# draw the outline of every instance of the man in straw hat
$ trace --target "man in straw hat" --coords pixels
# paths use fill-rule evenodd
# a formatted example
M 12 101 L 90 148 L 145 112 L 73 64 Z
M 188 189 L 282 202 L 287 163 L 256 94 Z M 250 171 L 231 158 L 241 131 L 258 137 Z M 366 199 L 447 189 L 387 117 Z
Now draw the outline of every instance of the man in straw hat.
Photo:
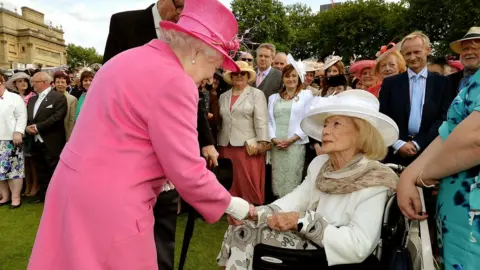
M 448 76 L 452 83 L 452 87 L 455 95 L 462 89 L 466 86 L 470 79 L 473 75 L 478 69 L 480 64 L 480 27 L 471 27 L 467 34 L 461 39 L 453 42 L 449 45 L 452 51 L 460 55 L 460 60 L 464 68 L 464 69 Z
M 127 11 L 112 15 L 110 25 L 110 30 L 107 41 L 104 56 L 104 64 L 116 55 L 126 50 L 143 45 L 154 39 L 160 38 L 160 21 L 168 21 L 176 23 L 184 7 L 184 0 L 160 0 L 143 10 Z M 175 234 L 178 202 L 179 198 L 178 193 L 173 185 L 169 182 L 164 185 L 163 192 L 159 195 L 157 204 L 154 209 L 155 219 L 155 236 L 158 252 L 159 267 L 163 269 L 173 269 L 174 259 L 174 254 Z M 204 99 L 200 99 L 198 106 L 197 117 L 198 120 L 197 124 L 198 140 L 204 157 L 215 165 L 217 165 L 218 152 L 214 148 L 215 143 L 214 136 L 211 131 L 204 108 Z
M 158 269 L 154 237 L 154 225 L 153 206 L 160 203 L 156 199 L 167 179 L 173 183 L 184 200 L 191 205 L 210 223 L 216 222 L 226 213 L 237 219 L 244 219 L 254 211 L 254 207 L 241 198 L 233 197 L 207 168 L 205 160 L 201 158 L 197 135 L 198 84 L 204 79 L 211 78 L 219 67 L 237 72 L 239 68 L 231 58 L 240 46 L 237 38 L 238 24 L 231 11 L 217 0 L 188 0 L 177 24 L 166 21 L 160 22 L 160 39 L 154 39 L 147 44 L 127 51 L 110 60 L 99 70 L 89 90 L 74 132 L 63 152 L 48 190 L 44 210 L 29 264 L 29 270 L 59 269 L 80 270 L 102 270 L 106 269 L 125 270 L 137 269 L 154 270 Z M 217 23 L 217 18 L 222 18 L 222 24 Z

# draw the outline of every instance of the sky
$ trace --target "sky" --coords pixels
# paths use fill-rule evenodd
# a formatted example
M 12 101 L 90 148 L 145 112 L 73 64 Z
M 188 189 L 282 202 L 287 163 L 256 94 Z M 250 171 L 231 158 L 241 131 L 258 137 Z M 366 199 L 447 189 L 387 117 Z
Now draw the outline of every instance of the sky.
M 21 13 L 21 7 L 26 6 L 41 12 L 45 14 L 45 19 L 52 22 L 53 26 L 57 26 L 61 25 L 65 33 L 64 36 L 67 44 L 71 43 L 85 47 L 94 47 L 99 53 L 103 55 L 106 40 L 108 35 L 109 21 L 112 14 L 123 11 L 139 9 L 145 9 L 156 0 L 3 0 L 3 7 L 13 11 L 16 6 L 19 14 Z M 299 2 L 309 5 L 315 13 L 319 9 L 320 5 L 330 3 L 330 0 L 283 0 L 283 4 L 291 4 Z M 230 9 L 230 0 L 219 0 L 225 5 Z

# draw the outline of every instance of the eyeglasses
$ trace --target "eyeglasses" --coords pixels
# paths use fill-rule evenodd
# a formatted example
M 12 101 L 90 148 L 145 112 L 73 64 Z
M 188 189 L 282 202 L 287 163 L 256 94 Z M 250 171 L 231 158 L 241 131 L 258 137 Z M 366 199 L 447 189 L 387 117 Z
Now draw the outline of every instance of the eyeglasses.
M 184 5 L 180 5 L 176 4 L 175 0 L 172 0 L 172 2 L 175 8 L 175 10 L 177 14 L 181 14 L 184 8 Z
M 241 58 L 242 61 L 249 62 L 253 62 L 253 59 L 249 58 Z

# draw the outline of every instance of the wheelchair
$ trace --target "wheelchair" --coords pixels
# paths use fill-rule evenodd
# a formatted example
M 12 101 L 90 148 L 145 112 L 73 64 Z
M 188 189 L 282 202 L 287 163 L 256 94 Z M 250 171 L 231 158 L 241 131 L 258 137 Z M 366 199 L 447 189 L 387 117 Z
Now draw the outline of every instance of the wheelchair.
M 381 235 L 377 246 L 372 255 L 368 257 L 366 261 L 376 261 L 375 265 L 379 265 L 375 269 L 389 269 L 392 260 L 401 247 L 408 233 L 408 221 L 403 215 L 397 205 L 396 193 L 390 193 L 386 203 L 382 222 Z M 259 256 L 254 256 L 253 266 L 253 270 L 270 270 L 293 269 L 287 265 L 296 265 L 295 269 L 321 269 L 328 266 L 310 265 L 310 262 L 301 261 L 291 258 L 290 250 L 285 249 L 284 255 L 280 248 L 265 256 L 268 260 L 264 260 L 254 259 Z M 404 166 L 393 164 L 385 164 L 399 175 L 404 169 Z M 339 269 L 353 269 L 347 265 L 343 268 L 340 265 Z M 289 261 L 288 263 L 283 263 L 280 257 Z M 326 256 L 323 252 L 320 256 L 326 260 Z M 361 267 L 357 269 L 366 269 Z M 369 267 L 368 269 L 373 269 Z

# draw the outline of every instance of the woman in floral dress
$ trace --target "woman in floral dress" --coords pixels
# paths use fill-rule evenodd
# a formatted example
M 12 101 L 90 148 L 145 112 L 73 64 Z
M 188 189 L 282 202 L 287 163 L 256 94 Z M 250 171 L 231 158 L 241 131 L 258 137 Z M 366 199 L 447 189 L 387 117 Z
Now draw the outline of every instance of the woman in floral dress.
M 14 209 L 21 206 L 21 193 L 24 175 L 24 160 L 22 147 L 22 141 L 27 121 L 27 111 L 23 100 L 18 94 L 10 92 L 6 90 L 4 77 L 0 75 L 0 206 L 7 204 L 11 201 L 10 208 Z

